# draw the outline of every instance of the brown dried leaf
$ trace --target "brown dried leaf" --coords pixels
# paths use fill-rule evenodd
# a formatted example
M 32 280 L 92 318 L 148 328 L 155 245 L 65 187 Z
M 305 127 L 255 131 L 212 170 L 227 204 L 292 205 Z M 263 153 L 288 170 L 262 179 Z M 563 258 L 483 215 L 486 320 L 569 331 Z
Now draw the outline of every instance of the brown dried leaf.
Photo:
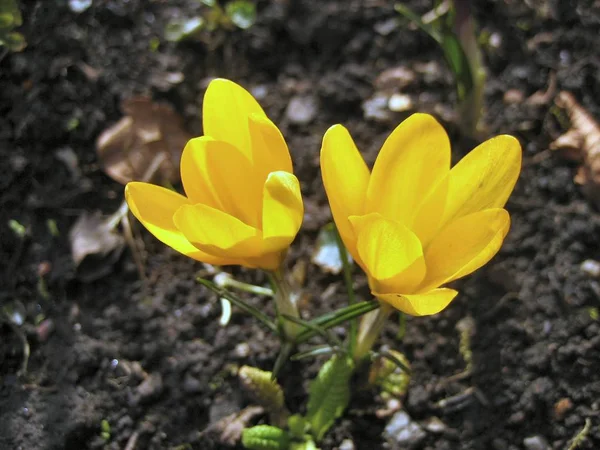
M 537 106 L 541 106 L 549 104 L 554 96 L 556 92 L 557 86 L 557 82 L 555 73 L 551 71 L 548 81 L 548 85 L 545 91 L 539 90 L 532 94 L 526 101 L 527 104 Z
M 69 232 L 69 239 L 71 246 L 71 255 L 77 269 L 78 277 L 84 281 L 92 281 L 107 275 L 112 269 L 112 265 L 119 259 L 125 244 L 125 240 L 121 235 L 115 232 L 114 220 L 112 216 L 107 218 L 103 217 L 98 213 L 91 214 L 84 211 Z
M 257 406 L 249 406 L 240 411 L 229 415 L 211 424 L 200 433 L 215 436 L 221 444 L 232 447 L 240 441 L 243 430 L 248 427 L 249 423 L 256 417 L 264 413 L 264 408 Z
M 127 115 L 118 122 L 104 131 L 97 139 L 96 146 L 98 157 L 106 173 L 116 181 L 122 184 L 135 180 L 141 180 L 156 156 L 161 153 L 165 153 L 166 157 L 157 173 L 157 181 L 175 183 L 179 180 L 179 164 L 183 147 L 192 136 L 184 129 L 182 117 L 175 112 L 169 105 L 162 103 L 156 103 L 146 97 L 135 97 L 122 102 L 121 109 Z
M 549 147 L 554 150 L 566 150 L 572 152 L 578 152 L 582 163 L 575 178 L 575 182 L 582 185 L 584 192 L 597 208 L 600 208 L 600 125 L 575 99 L 571 93 L 562 90 L 554 101 L 558 107 L 564 109 L 569 117 L 571 124 L 571 128 L 552 143 Z

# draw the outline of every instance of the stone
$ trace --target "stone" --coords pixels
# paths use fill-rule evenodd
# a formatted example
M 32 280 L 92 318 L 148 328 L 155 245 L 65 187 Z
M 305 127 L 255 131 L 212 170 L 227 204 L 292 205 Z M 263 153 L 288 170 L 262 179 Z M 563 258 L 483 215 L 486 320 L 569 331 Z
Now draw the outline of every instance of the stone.
M 405 411 L 398 411 L 391 419 L 386 426 L 384 431 L 384 435 L 391 444 L 392 448 L 411 448 L 419 444 L 426 436 L 426 432 L 422 429 L 420 425 L 413 421 Z

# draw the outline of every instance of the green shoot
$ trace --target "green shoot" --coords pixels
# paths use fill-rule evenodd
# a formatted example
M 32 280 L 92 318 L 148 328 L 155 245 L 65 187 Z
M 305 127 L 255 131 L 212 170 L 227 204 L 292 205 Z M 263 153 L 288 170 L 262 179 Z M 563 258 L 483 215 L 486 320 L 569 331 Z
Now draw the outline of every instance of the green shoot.
M 342 262 L 344 281 L 347 291 L 349 306 L 353 306 L 356 302 L 352 278 L 352 269 L 349 260 L 347 250 L 344 245 L 340 235 L 337 229 L 335 229 L 336 242 L 338 246 L 339 255 Z M 358 330 L 358 319 L 356 318 L 351 320 L 350 325 L 348 345 L 348 351 L 352 354 L 356 345 L 357 334 Z M 333 227 L 336 227 L 332 224 Z
M 470 0 L 447 0 L 439 5 L 434 11 L 433 17 L 425 20 L 400 2 L 395 5 L 396 11 L 403 15 L 418 26 L 440 45 L 446 60 L 454 76 L 458 100 L 460 123 L 462 130 L 470 136 L 475 136 L 482 131 L 483 127 L 481 123 L 483 108 L 483 99 L 486 76 L 481 53 L 475 34 L 475 27 Z
M 223 40 L 223 32 L 237 29 L 246 30 L 253 26 L 256 20 L 256 6 L 252 1 L 246 0 L 237 0 L 229 2 L 224 9 L 217 0 L 199 0 L 204 6 L 200 14 L 202 15 L 185 18 L 172 19 L 166 26 L 164 34 L 167 41 L 176 42 L 187 40 L 197 40 L 212 46 L 221 44 Z
M 224 298 L 247 313 L 253 316 L 268 329 L 276 334 L 279 334 L 277 325 L 264 313 L 253 306 L 249 304 L 208 280 L 201 278 L 196 278 L 197 282 L 203 285 L 221 297 Z

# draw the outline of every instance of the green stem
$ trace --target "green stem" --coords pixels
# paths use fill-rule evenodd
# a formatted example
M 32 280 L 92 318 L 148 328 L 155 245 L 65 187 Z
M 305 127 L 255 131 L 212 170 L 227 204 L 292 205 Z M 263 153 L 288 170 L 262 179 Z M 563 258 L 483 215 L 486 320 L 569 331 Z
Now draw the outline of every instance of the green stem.
M 258 295 L 268 296 L 272 297 L 274 294 L 273 290 L 268 288 L 247 283 L 237 280 L 227 273 L 221 272 L 213 278 L 215 283 L 219 286 L 225 288 L 230 287 L 245 292 Z
M 340 309 L 331 313 L 325 314 L 309 322 L 313 325 L 315 325 L 324 330 L 326 330 L 337 325 L 353 319 L 361 315 L 363 315 L 380 307 L 379 302 L 375 301 L 366 301 Z M 304 342 L 319 333 L 314 330 L 305 330 L 296 337 L 296 343 L 299 344 Z
M 396 339 L 400 341 L 404 338 L 406 330 L 406 316 L 403 312 L 399 311 L 399 326 L 398 331 L 396 337 Z
M 342 264 L 345 285 L 346 285 L 348 300 L 348 304 L 352 305 L 356 303 L 355 293 L 353 288 L 352 271 L 348 258 L 347 250 L 344 245 L 338 230 L 336 228 L 335 235 L 339 253 Z M 358 318 L 356 318 L 351 320 L 350 324 L 348 346 L 349 353 L 352 354 L 356 345 L 357 334 L 358 330 Z
M 461 116 L 461 121 L 465 130 L 471 134 L 471 136 L 476 136 L 483 126 L 481 122 L 483 113 L 485 81 L 487 76 L 483 62 L 483 57 L 477 40 L 471 0 L 454 0 L 455 19 L 454 20 L 454 32 L 464 52 L 469 68 L 471 81 L 470 88 L 465 94 L 463 98 L 459 98 L 460 108 L 462 109 Z
M 197 282 L 203 285 L 221 297 L 229 301 L 243 311 L 253 316 L 262 323 L 271 331 L 279 335 L 279 331 L 275 323 L 264 313 L 253 306 L 245 302 L 225 289 L 215 284 L 208 280 L 199 277 L 196 278 Z
M 391 306 L 382 302 L 379 308 L 366 314 L 361 318 L 357 338 L 357 343 L 352 356 L 357 364 L 361 362 L 370 352 L 375 342 L 380 335 L 389 317 L 394 310 Z
M 283 330 L 285 337 L 292 341 L 304 327 L 284 319 L 282 315 L 298 318 L 300 317 L 295 300 L 292 297 L 292 292 L 291 287 L 283 275 L 281 268 L 272 272 L 268 272 L 269 277 L 274 289 L 274 298 L 277 317 L 280 326 Z

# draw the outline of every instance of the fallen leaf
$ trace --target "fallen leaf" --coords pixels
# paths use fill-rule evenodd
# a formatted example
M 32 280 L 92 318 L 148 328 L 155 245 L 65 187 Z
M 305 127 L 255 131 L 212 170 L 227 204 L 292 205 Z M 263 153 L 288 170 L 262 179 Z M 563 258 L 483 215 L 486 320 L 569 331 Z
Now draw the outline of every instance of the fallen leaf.
M 121 109 L 127 115 L 118 122 L 101 133 L 96 142 L 96 152 L 105 172 L 116 181 L 122 184 L 135 180 L 141 180 L 154 159 L 160 154 L 167 155 L 156 174 L 158 183 L 163 182 L 175 183 L 179 181 L 179 164 L 182 151 L 188 141 L 192 136 L 184 129 L 182 117 L 178 114 L 167 104 L 154 102 L 148 97 L 135 97 L 122 102 Z
M 548 81 L 548 85 L 545 91 L 539 90 L 532 94 L 526 101 L 527 104 L 532 105 L 546 105 L 550 103 L 556 92 L 557 87 L 557 83 L 556 76 L 554 72 L 550 72 Z
M 217 435 L 217 438 L 221 444 L 233 446 L 240 441 L 243 430 L 248 427 L 248 424 L 257 416 L 264 414 L 264 408 L 257 406 L 249 406 L 240 411 L 229 415 L 211 424 L 200 433 L 202 434 Z
M 107 218 L 102 216 L 99 212 L 93 213 L 84 212 L 78 219 L 68 234 L 71 247 L 71 254 L 77 270 L 78 277 L 87 282 L 96 280 L 110 273 L 113 265 L 121 255 L 125 244 L 124 238 L 119 234 L 115 232 L 115 225 L 113 215 Z
M 551 150 L 566 150 L 572 158 L 577 158 L 582 162 L 574 179 L 576 183 L 582 185 L 584 194 L 600 209 L 600 126 L 590 113 L 579 104 L 571 93 L 562 90 L 554 101 L 558 107 L 566 111 L 571 123 L 570 129 L 549 145 Z

